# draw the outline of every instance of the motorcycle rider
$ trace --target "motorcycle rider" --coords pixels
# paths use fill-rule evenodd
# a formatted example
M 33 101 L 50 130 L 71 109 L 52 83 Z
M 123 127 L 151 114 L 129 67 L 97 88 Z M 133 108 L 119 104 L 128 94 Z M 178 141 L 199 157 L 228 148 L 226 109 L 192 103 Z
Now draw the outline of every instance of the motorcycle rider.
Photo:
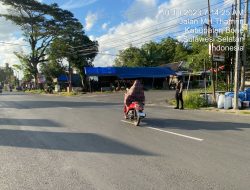
M 145 98 L 143 86 L 140 81 L 141 80 L 135 80 L 133 84 L 129 90 L 128 90 L 126 94 L 125 92 L 124 101 L 124 113 L 128 112 L 127 111 L 127 108 L 131 103 L 136 101 L 142 103 L 146 102 L 145 101 Z

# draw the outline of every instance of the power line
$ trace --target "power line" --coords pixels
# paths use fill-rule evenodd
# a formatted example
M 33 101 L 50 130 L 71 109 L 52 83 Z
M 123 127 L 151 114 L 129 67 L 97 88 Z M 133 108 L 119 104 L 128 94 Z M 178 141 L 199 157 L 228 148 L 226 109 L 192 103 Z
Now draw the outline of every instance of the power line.
M 100 54 L 106 56 L 104 55 L 116 56 L 114 57 L 119 56 L 121 56 L 117 54 L 115 54 L 117 55 L 103 52 L 90 52 L 88 53 L 82 54 L 80 55 L 85 55 L 94 54 L 92 53 Z M 171 33 L 169 34 L 174 34 L 183 32 L 185 30 L 180 30 L 180 31 Z M 141 43 L 137 43 L 140 44 L 147 43 L 145 42 L 139 42 Z M 199 28 L 203 27 L 203 25 L 201 25 L 197 28 Z M 222 29 L 224 28 L 216 28 L 217 30 Z M 151 41 L 146 41 L 149 42 Z
M 120 40 L 122 39 L 117 39 L 123 36 L 131 36 L 129 35 L 137 33 L 143 31 L 144 31 L 143 35 L 148 34 L 146 33 L 152 32 L 158 29 L 156 28 L 152 30 L 151 28 L 155 26 L 158 26 L 164 23 L 168 23 L 172 21 L 180 18 L 186 16 L 184 15 L 176 18 L 173 18 L 173 19 L 162 22 L 159 23 L 149 27 L 136 31 L 132 32 L 128 34 L 120 35 L 114 39 L 112 40 L 103 40 L 102 43 L 106 41 L 110 44 L 114 43 L 113 44 L 115 45 L 116 43 L 120 43 Z M 84 47 L 88 47 L 92 45 L 90 44 L 91 45 L 86 44 L 86 45 L 75 47 L 74 48 Z M 220 1 L 222 2 L 217 3 L 211 6 L 215 6 L 218 5 L 222 3 L 224 3 L 224 1 Z M 202 15 L 200 16 L 192 19 L 195 19 L 201 17 L 208 16 L 206 15 Z M 207 9 L 207 7 L 205 7 L 199 10 Z M 150 28 L 151 30 L 145 32 L 146 29 L 149 29 Z M 224 5 L 230 4 L 232 4 L 228 2 Z M 166 29 L 170 26 L 166 26 L 164 28 Z M 162 32 L 163 28 L 159 29 L 162 30 L 159 32 Z M 127 40 L 131 40 L 128 38 L 124 39 Z M 132 43 L 130 42 L 125 42 L 126 44 L 128 43 Z M 226 7 L 224 8 L 228 8 L 230 7 Z M 136 37 L 139 35 L 135 36 Z M 118 46 L 113 46 L 116 47 Z
M 164 21 L 149 27 L 136 31 L 135 31 L 131 33 L 118 36 L 117 38 L 124 36 L 131 36 L 129 35 L 137 33 L 143 31 L 144 31 L 144 34 L 142 35 L 148 34 L 146 33 L 152 32 L 158 29 L 156 28 L 152 30 L 150 30 L 145 33 L 145 30 L 150 29 L 153 27 L 158 26 L 162 24 L 171 22 L 172 21 L 180 18 L 186 16 L 184 15 L 177 17 L 170 20 Z M 87 43 L 87 44 L 75 47 L 71 47 L 75 49 L 77 48 L 92 47 L 96 47 L 96 43 L 92 43 L 94 42 L 90 43 Z M 107 40 L 109 44 L 113 42 L 114 45 L 120 42 L 116 41 L 121 39 L 114 39 L 110 41 Z M 172 26 L 167 26 L 162 28 L 161 27 L 160 31 L 159 31 L 153 34 L 156 34 L 163 31 L 163 29 L 169 29 L 167 28 Z M 217 3 L 213 5 L 211 6 L 214 6 L 218 5 L 225 2 L 223 1 Z M 132 42 L 140 40 L 140 39 L 137 39 L 131 42 L 125 42 L 126 44 L 128 43 L 132 43 Z M 146 36 L 142 38 L 141 39 L 146 38 L 152 36 L 150 35 L 151 36 Z M 208 8 L 206 7 L 203 8 L 199 10 L 202 10 Z M 202 17 L 207 16 L 205 15 L 201 15 L 203 16 L 199 16 Z M 118 46 L 113 46 L 115 47 L 119 47 L 120 45 Z M 102 41 L 102 42 L 106 42 L 104 41 L 106 40 Z M 198 18 L 196 17 L 197 18 L 192 18 L 194 19 Z M 226 4 L 228 4 L 227 2 Z
M 157 30 L 157 28 L 152 29 L 152 27 L 161 26 L 159 25 L 165 24 L 178 19 L 187 16 L 185 15 L 181 15 L 183 16 L 176 17 L 170 20 L 163 21 L 159 23 L 153 25 L 149 27 L 144 28 L 139 30 L 130 32 L 129 34 L 125 34 L 117 36 L 115 39 L 111 40 L 103 40 L 102 43 L 107 41 L 109 44 L 113 42 L 117 42 L 117 40 L 120 40 L 120 37 L 127 36 L 131 36 L 131 34 L 135 34 L 139 32 L 142 32 L 143 31 L 145 35 L 145 30 L 150 29 L 151 29 L 152 30 L 147 31 L 146 32 L 146 33 L 151 32 L 155 30 Z M 90 43 L 88 44 L 86 44 L 81 46 L 73 47 L 75 48 L 84 47 L 88 47 L 94 44 Z M 223 1 L 221 1 L 217 3 L 210 6 L 215 6 L 220 4 L 225 2 Z M 208 8 L 209 7 L 205 7 L 201 9 L 198 10 L 203 10 Z M 224 5 L 230 4 L 232 3 L 227 3 Z M 203 17 L 208 15 L 201 15 Z M 178 6 L 176 7 L 172 7 L 174 8 L 178 8 Z M 167 27 L 169 26 L 164 26 Z M 195 19 L 194 17 L 193 19 Z M 127 39 L 129 39 L 128 37 Z
M 134 41 L 143 40 L 145 38 L 147 38 L 155 35 L 159 33 L 161 33 L 165 31 L 165 29 L 169 29 L 174 28 L 180 24 L 176 24 L 174 25 L 170 25 L 172 26 L 165 27 L 156 32 L 146 36 L 144 36 L 138 39 L 127 42 L 122 43 L 118 45 L 112 46 L 110 48 L 106 49 L 103 50 L 109 50 L 113 48 L 115 48 L 126 45 L 126 44 L 136 42 Z M 201 16 L 197 17 L 193 18 L 193 19 L 197 19 L 205 16 Z
M 163 21 L 149 27 L 144 28 L 139 30 L 130 32 L 129 34 L 120 35 L 116 38 L 119 38 L 125 36 L 131 36 L 129 35 L 133 34 L 143 31 L 148 30 L 146 29 L 152 29 L 152 27 L 155 27 L 163 24 L 168 23 L 170 22 L 186 16 L 187 15 L 182 15 L 178 17 L 176 17 L 174 18 L 169 20 Z M 220 1 L 222 2 L 217 3 L 211 6 L 215 6 L 218 5 L 222 3 L 224 3 L 224 1 Z M 203 10 L 208 8 L 209 7 L 205 7 L 198 10 Z M 208 16 L 206 15 L 199 15 L 202 16 Z M 109 40 L 109 42 L 113 42 L 111 41 Z M 226 4 L 228 4 L 227 2 Z M 149 30 L 151 31 L 153 30 Z
M 169 25 L 171 26 L 167 26 L 160 29 L 161 30 L 154 33 L 135 40 L 129 42 L 125 42 L 125 44 L 113 46 L 113 48 L 123 46 L 129 43 L 132 43 L 139 40 L 150 37 L 150 36 L 163 32 L 163 30 L 168 29 L 173 27 L 173 25 Z M 74 48 L 87 47 L 91 48 L 92 47 L 96 47 L 96 43 L 95 43 L 91 42 L 93 43 L 88 43 L 84 45 L 76 47 L 71 47 Z M 182 17 L 184 16 L 179 16 L 181 17 L 174 18 L 174 19 L 162 22 L 155 25 L 152 26 L 158 26 L 164 23 L 167 23 Z M 141 30 L 135 31 L 129 34 L 126 34 L 119 36 L 118 37 L 130 35 L 141 31 L 146 31 L 144 30 L 152 27 L 148 27 Z M 8 45 L 14 45 L 25 46 L 29 47 L 29 45 L 15 44 L 14 43 L 0 42 L 0 43 Z M 213 5 L 211 6 L 214 6 L 222 3 L 225 1 L 222 1 Z M 154 29 L 154 30 L 147 31 L 144 35 L 148 33 L 148 32 L 152 32 L 158 29 Z M 109 43 L 113 41 L 115 42 L 113 43 L 118 43 L 114 41 L 116 40 L 112 40 L 112 41 L 109 41 Z M 208 7 L 200 9 L 201 10 L 205 9 Z M 202 15 L 201 17 L 203 17 L 207 15 Z M 175 24 L 176 27 L 179 24 Z M 198 18 L 200 17 L 196 17 L 197 18 L 192 18 L 194 19 Z M 108 50 L 111 49 L 110 47 Z

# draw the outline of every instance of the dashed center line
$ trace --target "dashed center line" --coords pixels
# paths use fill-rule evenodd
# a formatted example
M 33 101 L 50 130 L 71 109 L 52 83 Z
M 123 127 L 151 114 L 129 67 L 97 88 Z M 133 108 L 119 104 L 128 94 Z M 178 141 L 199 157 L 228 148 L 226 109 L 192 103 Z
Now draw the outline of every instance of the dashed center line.
M 65 109 L 72 110 L 74 108 L 68 107 L 62 107 L 60 108 Z
M 133 122 L 122 120 L 121 121 L 125 123 L 133 124 Z
M 143 128 L 147 128 L 149 129 L 158 131 L 174 135 L 181 137 L 190 139 L 198 141 L 204 141 L 204 139 L 194 137 L 182 134 L 169 131 L 156 128 L 152 127 L 145 127 Z M 121 120 L 121 122 L 132 124 L 133 124 L 133 123 L 129 121 Z
M 190 136 L 181 134 L 179 133 L 177 133 L 169 131 L 163 130 L 156 128 L 150 127 L 146 127 L 146 128 L 158 131 L 170 134 L 182 137 L 194 140 L 199 141 L 200 141 L 200 142 L 204 140 L 205 139 L 202 139 Z

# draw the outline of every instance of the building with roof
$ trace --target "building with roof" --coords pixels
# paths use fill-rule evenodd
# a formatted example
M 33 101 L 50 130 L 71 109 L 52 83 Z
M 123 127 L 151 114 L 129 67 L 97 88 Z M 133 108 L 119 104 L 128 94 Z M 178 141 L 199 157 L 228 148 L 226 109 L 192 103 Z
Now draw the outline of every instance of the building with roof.
M 84 70 L 85 74 L 89 77 L 90 85 L 91 87 L 95 82 L 95 86 L 99 89 L 106 88 L 118 88 L 118 89 L 122 86 L 126 87 L 132 84 L 128 81 L 135 79 L 142 79 L 145 87 L 148 88 L 159 88 L 159 89 L 168 87 L 168 78 L 172 75 L 176 75 L 175 71 L 167 67 L 85 67 Z M 97 86 L 96 83 L 98 84 Z

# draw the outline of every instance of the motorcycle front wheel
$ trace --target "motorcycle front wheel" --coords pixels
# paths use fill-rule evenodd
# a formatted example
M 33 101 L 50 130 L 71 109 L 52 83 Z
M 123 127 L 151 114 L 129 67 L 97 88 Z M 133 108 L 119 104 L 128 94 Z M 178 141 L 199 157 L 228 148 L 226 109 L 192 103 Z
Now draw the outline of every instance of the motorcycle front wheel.
M 139 126 L 141 119 L 137 110 L 135 111 L 134 124 L 135 126 Z

